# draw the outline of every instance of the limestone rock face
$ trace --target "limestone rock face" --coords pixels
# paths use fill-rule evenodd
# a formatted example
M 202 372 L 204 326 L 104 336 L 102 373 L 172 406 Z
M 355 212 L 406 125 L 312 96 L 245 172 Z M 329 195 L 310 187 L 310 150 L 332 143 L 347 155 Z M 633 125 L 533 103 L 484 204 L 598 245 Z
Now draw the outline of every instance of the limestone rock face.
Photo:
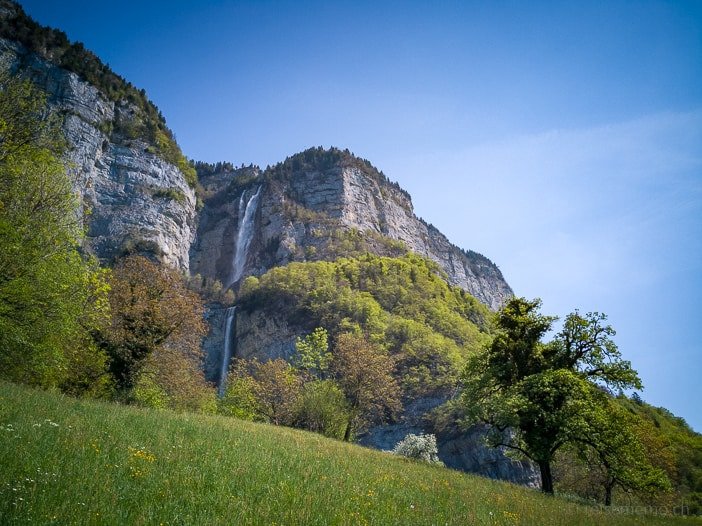
M 131 139 L 113 130 L 117 119 L 128 116 L 135 109 L 125 102 L 115 103 L 103 95 L 97 88 L 70 72 L 42 59 L 16 42 L 0 39 L 0 69 L 29 77 L 47 92 L 50 108 L 63 117 L 63 130 L 69 146 L 66 157 L 72 168 L 75 189 L 82 197 L 82 210 L 87 228 L 87 247 L 106 262 L 121 253 L 135 251 L 152 256 L 174 267 L 185 270 L 189 269 L 189 248 L 195 233 L 196 220 L 195 195 L 178 169 L 151 152 L 150 146 L 138 139 Z
M 191 253 L 192 271 L 220 281 L 226 286 L 232 285 L 233 259 L 239 225 L 245 207 L 241 207 L 260 187 L 261 195 L 253 214 L 254 235 L 248 251 L 242 276 L 261 274 L 272 267 L 295 261 L 326 259 L 338 256 L 334 251 L 340 240 L 350 241 L 338 232 L 354 233 L 362 238 L 364 250 L 385 254 L 403 247 L 436 262 L 445 273 L 450 283 L 461 287 L 493 309 L 498 309 L 513 293 L 495 264 L 477 253 L 460 250 L 435 228 L 415 216 L 409 195 L 379 174 L 372 166 L 359 163 L 351 164 L 343 157 L 335 165 L 319 168 L 314 165 L 287 172 L 281 176 L 275 169 L 262 173 L 248 169 L 203 178 L 208 191 L 195 245 Z

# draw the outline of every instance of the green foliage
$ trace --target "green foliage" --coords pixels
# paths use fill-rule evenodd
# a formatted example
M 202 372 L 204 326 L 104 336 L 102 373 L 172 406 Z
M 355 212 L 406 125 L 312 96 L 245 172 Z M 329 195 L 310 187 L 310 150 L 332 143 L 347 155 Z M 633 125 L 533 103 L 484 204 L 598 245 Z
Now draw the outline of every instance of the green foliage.
M 215 388 L 206 381 L 200 363 L 199 352 L 192 353 L 171 344 L 161 346 L 145 359 L 129 399 L 140 405 L 157 408 L 167 408 L 175 411 L 213 414 L 217 412 L 218 407 Z
M 262 363 L 256 360 L 235 360 L 228 375 L 228 387 L 220 405 L 220 413 L 239 418 L 302 428 L 347 441 L 370 424 L 391 420 L 401 408 L 399 385 L 392 375 L 394 362 L 384 351 L 360 334 L 340 334 L 336 340 L 333 352 L 329 352 L 326 330 L 318 328 L 303 339 L 299 338 L 297 344 L 299 354 L 294 367 L 282 359 L 269 360 Z
M 258 410 L 258 402 L 256 398 L 256 381 L 253 377 L 245 375 L 230 375 L 228 377 L 226 390 L 224 396 L 219 400 L 218 412 L 223 415 L 237 418 L 243 420 L 253 421 L 257 420 Z
M 183 278 L 176 270 L 160 266 L 140 256 L 131 256 L 117 262 L 111 277 L 109 298 L 112 314 L 109 325 L 94 331 L 92 336 L 109 358 L 109 370 L 119 391 L 127 396 L 137 383 L 140 374 L 154 353 L 160 352 L 160 359 L 156 363 L 161 364 L 169 360 L 175 361 L 172 368 L 186 376 L 170 379 L 171 387 L 176 390 L 182 378 L 196 379 L 191 373 L 197 372 L 201 353 L 200 344 L 205 332 L 202 316 L 203 306 L 199 297 L 187 289 Z M 184 401 L 176 403 L 177 408 L 188 403 Z M 163 374 L 156 374 L 160 378 L 167 379 Z M 179 398 L 169 393 L 174 400 Z M 167 386 L 161 385 L 167 392 Z
M 641 439 L 640 419 L 624 410 L 614 399 L 606 399 L 596 406 L 591 407 L 587 413 L 587 428 L 588 432 L 577 438 L 573 445 L 581 461 L 586 464 L 589 478 L 597 478 L 602 491 L 605 505 L 612 505 L 613 492 L 616 487 L 650 498 L 655 497 L 658 492 L 671 490 L 670 483 L 663 469 L 653 466 L 649 458 L 649 454 L 662 455 L 661 451 L 647 452 Z
M 298 354 L 295 361 L 295 364 L 297 368 L 317 378 L 323 378 L 329 367 L 332 357 L 329 351 L 328 338 L 328 332 L 322 327 L 316 329 L 303 338 L 298 337 L 296 341 L 296 350 Z
M 171 187 L 169 188 L 161 188 L 155 189 L 152 193 L 153 198 L 161 198 L 173 200 L 181 204 L 184 204 L 186 200 L 185 194 L 178 188 Z
M 543 344 L 542 340 L 556 318 L 539 314 L 540 301 L 514 297 L 498 314 L 496 338 L 484 351 L 471 357 L 465 372 L 463 397 L 470 421 L 488 423 L 494 431 L 493 444 L 514 449 L 536 462 L 540 467 L 543 491 L 553 493 L 551 465 L 557 451 L 567 444 L 586 444 L 594 449 L 612 470 L 610 474 L 623 483 L 623 478 L 633 479 L 616 468 L 618 462 L 625 463 L 625 458 L 641 458 L 634 453 L 635 446 L 630 438 L 628 448 L 612 439 L 626 429 L 623 420 L 615 420 L 608 409 L 608 397 L 598 386 L 640 387 L 640 381 L 628 362 L 623 361 L 611 337 L 615 332 L 605 324 L 606 316 L 596 313 L 581 316 L 577 311 L 567 316 L 562 329 L 551 342 Z
M 78 400 L 0 383 L 0 515 L 2 524 L 280 524 L 322 526 L 333 524 L 482 525 L 567 526 L 614 526 L 698 524 L 695 519 L 613 513 L 560 498 L 548 498 L 528 488 L 416 462 L 306 432 L 216 416 L 183 414 Z
M 299 428 L 319 433 L 330 438 L 343 439 L 350 415 L 349 404 L 343 392 L 337 383 L 330 380 L 314 380 L 304 384 L 294 412 L 293 426 Z
M 45 116 L 45 96 L 29 82 L 3 76 L 0 80 L 0 377 L 30 384 L 61 387 L 74 394 L 88 393 L 99 395 L 106 386 L 102 380 L 104 360 L 89 338 L 89 331 L 101 323 L 107 312 L 105 272 L 100 270 L 95 260 L 84 257 L 80 252 L 81 226 L 77 211 L 77 202 L 66 167 L 59 157 L 64 145 L 57 122 Z
M 144 90 L 140 90 L 115 73 L 93 53 L 85 48 L 81 42 L 71 43 L 64 32 L 39 25 L 25 13 L 19 5 L 14 4 L 10 10 L 14 13 L 0 17 L 0 37 L 17 41 L 30 50 L 72 72 L 96 87 L 109 99 L 125 106 L 118 109 L 117 126 L 115 130 L 123 134 L 129 139 L 142 139 L 153 146 L 161 157 L 180 169 L 189 185 L 194 188 L 197 182 L 197 175 L 195 169 L 182 154 L 173 134 L 166 125 L 164 117 L 155 105 L 148 99 Z M 102 125 L 102 132 L 114 131 Z
M 256 360 L 236 360 L 231 369 L 227 378 L 228 387 L 224 397 L 220 404 L 225 414 L 277 425 L 291 426 L 295 418 L 295 411 L 302 386 L 302 379 L 298 376 L 297 372 L 289 363 L 282 359 L 276 359 L 263 362 Z
M 654 465 L 664 470 L 672 484 L 675 496 L 673 501 L 677 504 L 682 500 L 689 508 L 691 513 L 702 514 L 702 435 L 692 430 L 683 419 L 674 415 L 666 409 L 652 406 L 643 401 L 638 395 L 630 400 L 622 396 L 616 400 L 629 412 L 645 423 L 643 443 L 649 448 L 649 458 Z
M 240 291 L 240 303 L 243 309 L 261 308 L 273 315 L 285 317 L 293 324 L 311 328 L 323 326 L 333 338 L 343 332 L 360 330 L 396 360 L 396 373 L 409 397 L 454 387 L 468 355 L 479 350 L 490 338 L 490 312 L 474 298 L 458 288 L 449 286 L 441 277 L 435 264 L 411 253 L 395 259 L 367 254 L 357 259 L 342 258 L 332 262 L 323 261 L 291 264 L 273 269 L 259 278 L 247 277 Z

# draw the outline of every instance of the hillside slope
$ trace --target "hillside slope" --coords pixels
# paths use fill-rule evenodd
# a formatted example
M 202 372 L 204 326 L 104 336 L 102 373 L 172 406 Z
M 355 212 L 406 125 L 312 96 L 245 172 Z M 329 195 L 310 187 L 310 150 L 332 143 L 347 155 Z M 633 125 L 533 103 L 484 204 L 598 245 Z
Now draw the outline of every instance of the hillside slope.
M 77 400 L 0 383 L 0 523 L 5 524 L 319 524 L 468 524 L 581 525 L 690 524 L 689 520 L 626 516 L 581 506 L 528 489 L 400 459 L 384 453 L 326 439 L 318 435 L 218 417 L 182 415 Z

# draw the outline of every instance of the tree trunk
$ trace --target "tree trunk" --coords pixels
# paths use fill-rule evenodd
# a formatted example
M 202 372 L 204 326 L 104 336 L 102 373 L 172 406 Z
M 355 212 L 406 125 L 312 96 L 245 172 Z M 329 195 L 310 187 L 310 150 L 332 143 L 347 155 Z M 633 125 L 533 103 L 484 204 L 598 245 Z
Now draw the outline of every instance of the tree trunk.
M 350 419 L 348 420 L 344 435 L 344 441 L 349 442 L 350 440 L 351 433 L 352 427 L 352 420 Z
M 550 463 L 549 461 L 543 461 L 538 463 L 539 465 L 541 477 L 541 488 L 543 492 L 550 495 L 554 494 L 552 473 Z
M 611 506 L 612 500 L 612 492 L 614 484 L 612 483 L 607 483 L 605 486 L 605 506 Z

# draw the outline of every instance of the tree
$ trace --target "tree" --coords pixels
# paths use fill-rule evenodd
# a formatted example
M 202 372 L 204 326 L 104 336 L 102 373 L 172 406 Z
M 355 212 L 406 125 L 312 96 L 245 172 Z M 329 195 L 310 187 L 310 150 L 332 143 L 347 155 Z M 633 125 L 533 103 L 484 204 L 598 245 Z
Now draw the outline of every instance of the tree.
M 259 413 L 258 405 L 258 401 L 256 397 L 256 381 L 247 373 L 243 373 L 236 371 L 231 371 L 228 376 L 226 389 L 224 396 L 218 401 L 218 412 L 223 415 L 230 416 L 243 420 L 247 420 L 252 421 L 256 420 Z
M 111 321 L 108 326 L 94 332 L 94 338 L 109 357 L 109 370 L 120 393 L 129 397 L 148 358 L 158 351 L 167 349 L 198 363 L 201 356 L 200 344 L 205 332 L 202 303 L 197 294 L 188 290 L 182 277 L 176 270 L 156 264 L 141 256 L 130 256 L 117 262 L 111 275 L 109 297 L 112 313 Z
M 92 344 L 88 334 L 107 314 L 105 275 L 95 260 L 84 256 L 80 250 L 82 231 L 77 200 L 67 166 L 60 158 L 65 148 L 58 120 L 47 112 L 45 95 L 30 82 L 0 74 L 0 376 L 10 380 L 44 386 L 58 386 L 72 393 L 98 392 L 105 359 Z
M 382 422 L 392 418 L 401 410 L 400 389 L 392 374 L 394 366 L 392 359 L 364 336 L 350 333 L 342 333 L 337 338 L 330 369 L 333 377 L 345 394 L 349 407 L 348 419 L 343 439 L 349 441 L 352 435 L 370 424 Z
M 253 393 L 256 400 L 256 408 L 257 420 L 271 423 L 277 425 L 292 425 L 295 407 L 299 396 L 302 383 L 296 371 L 288 362 L 280 358 L 262 363 L 256 360 L 247 364 L 250 374 L 254 381 L 253 386 Z
M 600 483 L 604 490 L 604 502 L 606 506 L 611 505 L 613 489 L 618 486 L 626 490 L 648 493 L 670 489 L 670 482 L 662 469 L 652 466 L 646 451 L 637 434 L 637 427 L 641 431 L 639 419 L 627 412 L 618 404 L 610 399 L 588 412 L 588 422 L 589 432 L 576 439 L 576 446 L 580 452 L 581 458 L 589 459 L 588 465 L 593 469 L 599 469 L 601 473 Z
M 592 430 L 590 418 L 604 407 L 608 398 L 602 387 L 641 388 L 641 382 L 629 363 L 623 360 L 611 337 L 615 331 L 605 323 L 607 317 L 596 312 L 581 316 L 577 311 L 567 316 L 562 329 L 550 343 L 541 342 L 556 318 L 539 314 L 540 301 L 514 297 L 498 312 L 495 339 L 484 351 L 471 357 L 464 375 L 465 388 L 462 397 L 472 421 L 489 424 L 492 429 L 493 444 L 518 451 L 538 464 L 541 473 L 542 491 L 553 494 L 552 460 L 561 447 L 584 440 Z
M 329 366 L 332 357 L 328 347 L 328 332 L 323 328 L 316 328 L 314 331 L 303 338 L 298 337 L 295 345 L 297 353 L 296 366 L 299 369 L 318 379 L 324 378 Z
M 331 438 L 342 439 L 347 427 L 349 412 L 348 403 L 344 394 L 336 382 L 329 380 L 314 380 L 304 384 L 294 412 L 294 427 L 310 430 Z
M 176 346 L 164 345 L 157 348 L 152 354 L 147 357 L 134 387 L 133 398 L 138 404 L 154 407 L 168 408 L 178 411 L 205 413 L 215 413 L 217 409 L 217 403 L 216 392 L 213 386 L 206 381 L 202 367 L 199 354 L 184 352 Z

